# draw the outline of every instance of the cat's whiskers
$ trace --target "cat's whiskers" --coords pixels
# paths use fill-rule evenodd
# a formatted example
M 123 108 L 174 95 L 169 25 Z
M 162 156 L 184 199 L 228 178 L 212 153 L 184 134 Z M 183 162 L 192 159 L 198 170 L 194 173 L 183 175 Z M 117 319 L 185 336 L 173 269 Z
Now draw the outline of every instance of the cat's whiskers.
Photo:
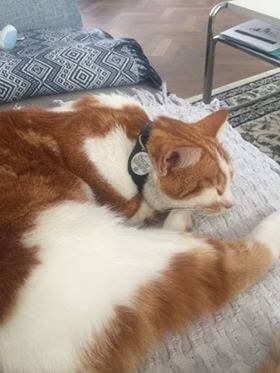
M 198 207 L 177 207 L 175 208 L 171 208 L 163 210 L 166 212 L 179 210 L 194 211 L 198 211 L 201 209 Z

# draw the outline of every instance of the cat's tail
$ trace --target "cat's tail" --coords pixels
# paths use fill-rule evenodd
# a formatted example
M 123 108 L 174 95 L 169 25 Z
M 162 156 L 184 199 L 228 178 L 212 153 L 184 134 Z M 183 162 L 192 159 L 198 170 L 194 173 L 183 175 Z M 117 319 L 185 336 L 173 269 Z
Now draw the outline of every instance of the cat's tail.
M 266 359 L 259 372 L 260 373 L 280 373 L 280 331 L 278 331 L 274 338 L 269 354 Z

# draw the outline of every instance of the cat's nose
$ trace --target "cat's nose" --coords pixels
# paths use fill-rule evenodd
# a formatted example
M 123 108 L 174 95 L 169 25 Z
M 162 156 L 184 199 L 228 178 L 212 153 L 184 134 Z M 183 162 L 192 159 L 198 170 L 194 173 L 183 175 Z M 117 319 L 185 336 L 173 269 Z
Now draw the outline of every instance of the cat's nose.
M 223 206 L 228 209 L 232 208 L 234 205 L 234 201 L 232 200 L 228 200 L 230 201 L 223 201 Z
M 221 202 L 224 207 L 224 208 L 229 209 L 233 207 L 235 203 L 234 198 L 234 197 L 231 191 L 226 191 L 226 193 L 224 193 L 224 194 L 221 198 Z

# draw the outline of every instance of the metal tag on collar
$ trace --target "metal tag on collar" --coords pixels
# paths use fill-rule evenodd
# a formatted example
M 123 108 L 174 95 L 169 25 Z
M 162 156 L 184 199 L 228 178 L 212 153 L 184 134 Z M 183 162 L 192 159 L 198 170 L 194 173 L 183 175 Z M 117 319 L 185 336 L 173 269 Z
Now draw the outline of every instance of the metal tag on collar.
M 131 160 L 131 168 L 134 173 L 139 176 L 143 176 L 148 174 L 150 172 L 151 168 L 151 162 L 146 150 L 145 146 L 149 136 L 150 130 L 152 123 L 151 121 L 148 121 L 140 135 L 138 137 L 138 142 L 141 148 L 141 151 L 136 153 Z
M 141 176 L 146 175 L 150 172 L 151 168 L 151 164 L 150 159 L 146 151 L 142 151 L 137 153 L 133 156 L 133 157 L 131 161 L 131 168 L 135 174 Z

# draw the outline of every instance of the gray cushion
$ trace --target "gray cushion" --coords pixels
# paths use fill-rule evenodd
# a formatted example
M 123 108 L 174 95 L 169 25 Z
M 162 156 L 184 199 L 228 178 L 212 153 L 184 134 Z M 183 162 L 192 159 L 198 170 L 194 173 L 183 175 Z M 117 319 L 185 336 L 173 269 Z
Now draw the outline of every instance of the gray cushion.
M 0 0 L 0 30 L 6 25 L 11 24 L 16 27 L 18 31 L 28 30 L 42 28 L 76 28 L 81 29 L 82 25 L 81 19 L 75 0 Z

